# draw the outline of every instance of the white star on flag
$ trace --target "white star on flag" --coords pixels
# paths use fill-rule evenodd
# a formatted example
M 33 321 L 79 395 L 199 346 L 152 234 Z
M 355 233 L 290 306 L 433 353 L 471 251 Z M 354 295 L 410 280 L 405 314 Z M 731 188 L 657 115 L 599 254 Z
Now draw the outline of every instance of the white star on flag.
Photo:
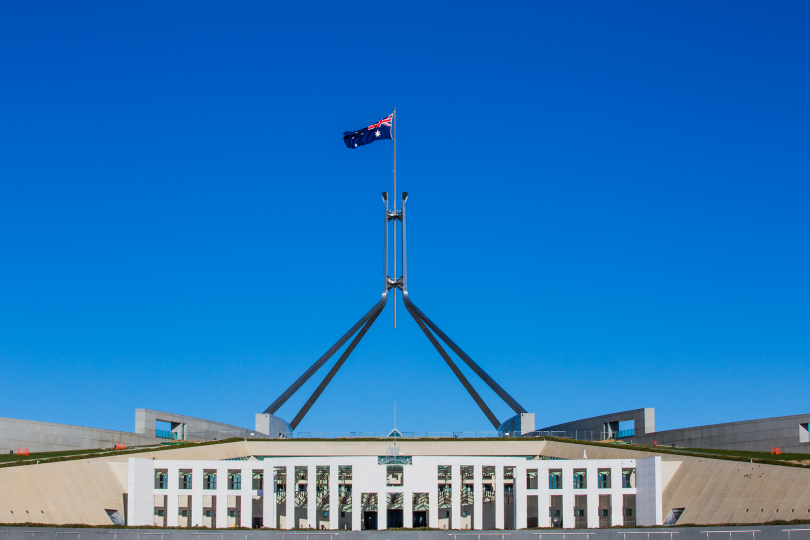
M 375 131 L 375 136 L 378 137 L 381 135 L 381 132 L 378 130 Z

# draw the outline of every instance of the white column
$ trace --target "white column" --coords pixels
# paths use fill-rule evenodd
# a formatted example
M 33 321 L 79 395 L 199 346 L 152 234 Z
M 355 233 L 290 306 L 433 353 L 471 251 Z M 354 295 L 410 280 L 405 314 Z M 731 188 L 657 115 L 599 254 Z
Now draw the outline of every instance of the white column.
M 252 486 L 252 467 L 247 468 L 243 467 L 241 469 L 241 487 L 239 494 L 241 497 L 241 509 L 239 507 L 241 526 L 244 527 L 252 528 L 252 517 L 253 519 L 252 502 L 253 493 Z
M 263 489 L 262 494 L 263 514 L 262 518 L 264 527 L 271 528 L 275 528 L 276 516 L 276 496 L 275 492 L 276 488 L 276 483 L 274 475 L 274 466 L 265 462 L 263 469 Z
M 473 528 L 480 531 L 483 527 L 483 489 L 482 466 L 480 463 L 474 465 L 474 478 L 473 497 L 474 501 L 473 518 Z
M 651 526 L 663 524 L 662 499 L 661 456 L 655 456 L 635 460 L 636 470 L 636 524 L 640 526 Z
M 179 467 L 169 467 L 167 469 L 169 490 L 168 488 L 165 512 L 165 522 L 167 527 L 177 527 L 179 523 L 179 506 L 178 497 L 180 493 L 179 486 Z
M 599 502 L 598 479 L 598 466 L 590 466 L 586 468 L 587 513 L 586 515 L 588 528 L 599 528 Z
M 218 468 L 216 471 L 217 487 L 215 492 L 216 496 L 216 528 L 227 528 L 228 511 L 227 476 L 227 468 Z
M 351 495 L 352 521 L 351 527 L 353 531 L 360 531 L 362 527 L 361 526 L 362 518 L 361 495 L 357 479 L 359 478 L 359 472 L 357 463 L 353 463 L 352 476 L 352 491 Z
M 438 465 L 433 465 L 432 467 L 431 476 L 428 481 L 429 490 L 428 495 L 429 512 L 428 513 L 428 527 L 433 528 L 439 528 L 439 511 L 438 504 L 439 500 L 438 491 Z
M 387 493 L 384 488 L 378 488 L 377 492 L 378 494 L 378 507 L 377 516 L 378 514 L 377 530 L 387 530 Z
M 623 525 L 623 507 L 622 484 L 622 467 L 611 467 L 611 487 L 610 491 L 611 499 L 611 526 L 619 526 Z
M 376 482 L 378 497 L 378 530 L 387 530 L 387 512 L 388 508 L 387 499 L 387 493 L 396 489 L 387 487 L 386 467 L 381 467 L 381 473 L 376 475 Z
M 499 458 L 496 462 L 495 471 L 495 528 L 502 530 L 504 529 L 504 480 L 503 478 L 504 472 L 503 460 Z
M 461 525 L 461 498 L 462 480 L 460 470 L 460 465 L 457 463 L 451 465 L 451 475 L 452 481 L 451 502 L 452 506 L 451 519 L 451 529 L 460 529 Z
M 295 487 L 295 466 L 291 464 L 293 462 L 289 461 L 286 467 L 286 507 L 285 511 L 286 515 L 285 520 L 285 529 L 293 529 L 295 526 Z
M 191 526 L 202 526 L 203 520 L 203 471 L 202 467 L 192 469 L 192 490 L 188 491 L 191 496 L 191 502 L 189 510 L 191 514 Z
M 548 487 L 549 468 L 547 467 L 543 468 L 538 465 L 538 488 L 537 492 L 538 498 L 538 527 L 550 527 L 551 523 L 549 514 L 550 500 L 550 493 Z
M 409 490 L 406 491 L 404 488 L 404 481 L 403 484 L 403 528 L 413 528 L 413 492 Z
M 339 465 L 334 463 L 330 464 L 329 475 L 329 528 L 336 531 L 339 527 L 339 519 L 340 513 L 338 493 L 339 485 Z
M 527 497 L 527 484 L 526 475 L 527 477 L 526 466 L 520 462 L 514 468 L 514 478 L 513 483 L 515 507 L 515 529 L 525 529 L 527 526 L 527 506 L 528 502 Z
M 563 487 L 561 495 L 563 496 L 562 512 L 563 528 L 575 528 L 574 501 L 575 491 L 573 488 L 573 464 L 562 468 L 562 481 Z
M 317 469 L 310 459 L 307 471 L 307 527 L 313 529 L 317 529 L 317 492 L 316 488 L 317 478 Z

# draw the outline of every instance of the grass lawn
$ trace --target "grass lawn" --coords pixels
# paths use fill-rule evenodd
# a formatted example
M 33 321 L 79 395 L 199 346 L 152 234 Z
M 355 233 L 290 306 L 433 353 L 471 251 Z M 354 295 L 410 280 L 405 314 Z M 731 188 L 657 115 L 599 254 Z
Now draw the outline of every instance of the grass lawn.
M 43 452 L 33 452 L 28 455 L 29 456 L 13 454 L 0 454 L 0 463 L 5 463 L 18 461 L 35 460 L 43 460 L 56 457 L 74 456 L 88 454 L 94 454 L 115 451 L 111 448 L 107 449 L 85 449 L 65 451 Z
M 790 453 L 786 453 L 773 455 L 768 452 L 745 451 L 739 450 L 689 448 L 684 448 L 678 447 L 674 450 L 681 451 L 705 454 L 712 454 L 719 455 L 760 459 L 785 460 L 785 461 L 794 460 L 802 461 L 803 460 L 810 460 L 810 454 Z M 669 447 L 661 446 L 662 449 L 672 449 Z

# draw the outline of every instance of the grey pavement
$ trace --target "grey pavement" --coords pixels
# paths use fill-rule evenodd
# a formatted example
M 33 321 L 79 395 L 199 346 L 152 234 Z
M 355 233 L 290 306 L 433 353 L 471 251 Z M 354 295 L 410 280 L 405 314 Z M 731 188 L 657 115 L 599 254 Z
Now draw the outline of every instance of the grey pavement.
M 605 529 L 566 529 L 482 531 L 310 531 L 240 530 L 231 529 L 209 530 L 138 529 L 58 528 L 13 526 L 9 527 L 0 526 L 0 540 L 218 540 L 310 540 L 544 540 L 643 540 L 810 540 L 810 524 L 719 527 L 669 527 Z

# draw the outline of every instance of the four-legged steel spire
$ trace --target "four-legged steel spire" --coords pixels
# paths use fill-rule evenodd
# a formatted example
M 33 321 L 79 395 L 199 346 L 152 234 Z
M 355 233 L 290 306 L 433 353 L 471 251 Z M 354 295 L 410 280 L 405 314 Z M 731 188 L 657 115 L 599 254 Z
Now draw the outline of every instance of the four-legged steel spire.
M 385 206 L 384 265 L 384 273 L 382 297 L 369 311 L 322 356 L 264 411 L 265 414 L 273 414 L 321 367 L 354 335 L 353 339 L 332 368 L 289 425 L 294 430 L 315 402 L 385 307 L 390 289 L 397 288 L 401 290 L 405 307 L 473 399 L 495 428 L 499 428 L 501 424 L 439 342 L 437 336 L 453 351 L 500 397 L 518 414 L 527 412 L 477 364 L 421 311 L 410 301 L 407 282 L 406 210 L 407 192 L 402 193 L 401 210 L 389 211 L 388 196 L 384 191 L 382 195 Z M 402 249 L 402 274 L 400 278 L 392 279 L 388 274 L 389 251 L 388 246 L 388 223 L 393 220 L 396 231 L 396 221 L 402 221 L 401 245 Z M 393 273 L 396 277 L 396 266 Z

